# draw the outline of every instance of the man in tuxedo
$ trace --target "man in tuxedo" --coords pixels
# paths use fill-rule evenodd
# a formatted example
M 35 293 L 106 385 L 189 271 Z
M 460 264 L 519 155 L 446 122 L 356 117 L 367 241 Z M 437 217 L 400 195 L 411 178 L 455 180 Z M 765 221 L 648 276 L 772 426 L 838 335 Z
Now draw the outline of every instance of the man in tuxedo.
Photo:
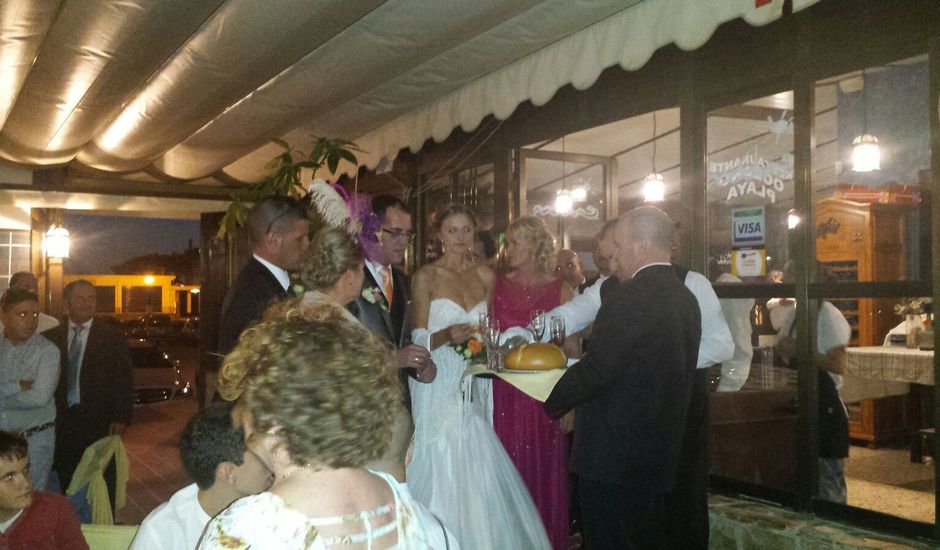
M 410 297 L 408 277 L 394 266 L 403 263 L 405 253 L 413 237 L 411 217 L 406 205 L 399 199 L 386 195 L 380 195 L 373 198 L 371 206 L 381 222 L 378 237 L 379 242 L 371 257 L 365 260 L 363 290 L 349 306 L 350 311 L 367 327 L 374 333 L 392 344 L 397 350 L 396 356 L 402 371 L 422 382 L 430 383 L 436 375 L 436 368 L 427 349 L 410 343 L 410 324 L 408 320 L 408 309 Z
M 223 301 L 219 332 L 218 352 L 224 356 L 234 348 L 242 331 L 254 322 L 260 320 L 265 309 L 273 302 L 288 297 L 290 284 L 289 271 L 298 269 L 303 255 L 309 245 L 309 223 L 306 209 L 300 201 L 290 197 L 272 196 L 257 202 L 250 212 L 247 224 L 252 241 L 252 258 L 246 263 Z
M 585 548 L 597 549 L 670 548 L 666 528 L 667 497 L 675 488 L 687 423 L 698 421 L 689 417 L 702 321 L 696 300 L 669 263 L 674 227 L 667 214 L 654 207 L 644 206 L 630 211 L 619 220 L 614 232 L 617 275 L 623 281 L 604 299 L 596 320 L 588 356 L 566 371 L 543 406 L 556 419 L 577 406 L 573 456 L 580 479 L 579 491 Z
M 62 491 L 67 489 L 75 469 L 87 447 L 102 437 L 122 434 L 131 421 L 133 406 L 133 387 L 131 358 L 121 329 L 112 324 L 95 319 L 97 297 L 93 283 L 80 279 L 65 285 L 63 301 L 68 315 L 64 323 L 43 333 L 60 351 L 60 375 L 55 393 L 56 413 L 56 435 L 53 468 L 57 473 Z M 114 471 L 112 467 L 105 475 L 113 502 L 114 494 Z

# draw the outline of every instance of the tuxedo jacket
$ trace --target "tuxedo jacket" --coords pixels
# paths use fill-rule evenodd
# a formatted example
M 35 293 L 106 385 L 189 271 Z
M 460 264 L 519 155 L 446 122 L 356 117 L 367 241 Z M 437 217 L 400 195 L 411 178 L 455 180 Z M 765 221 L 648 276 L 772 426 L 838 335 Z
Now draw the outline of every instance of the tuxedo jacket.
M 226 294 L 222 307 L 219 331 L 218 353 L 225 355 L 229 353 L 237 343 L 241 332 L 251 324 L 260 320 L 264 311 L 272 302 L 289 297 L 275 276 L 260 262 L 252 257 L 242 269 L 233 285 Z
M 407 275 L 393 267 L 393 296 L 390 308 L 382 292 L 382 281 L 376 281 L 368 267 L 363 266 L 365 276 L 362 288 L 363 292 L 377 290 L 376 296 L 381 296 L 374 303 L 364 298 L 362 293 L 348 305 L 348 309 L 360 322 L 378 336 L 399 348 L 410 342 L 410 324 L 407 311 L 410 298 L 409 283 Z
M 132 363 L 123 332 L 120 328 L 105 321 L 98 319 L 93 321 L 87 337 L 79 375 L 81 413 L 85 425 L 98 432 L 105 431 L 100 436 L 107 435 L 107 428 L 112 423 L 130 424 L 133 410 L 133 388 Z M 60 350 L 60 377 L 55 393 L 55 401 L 59 419 L 67 408 L 68 378 L 68 336 L 69 324 L 67 320 L 61 324 L 43 333 Z
M 586 356 L 563 375 L 544 404 L 550 415 L 558 417 L 577 406 L 574 450 L 575 469 L 580 476 L 603 482 L 625 484 L 634 489 L 659 494 L 670 492 L 674 486 L 692 394 L 701 329 L 698 302 L 669 265 L 651 265 L 641 270 L 630 280 L 616 286 L 604 299 L 595 322 L 590 348 Z

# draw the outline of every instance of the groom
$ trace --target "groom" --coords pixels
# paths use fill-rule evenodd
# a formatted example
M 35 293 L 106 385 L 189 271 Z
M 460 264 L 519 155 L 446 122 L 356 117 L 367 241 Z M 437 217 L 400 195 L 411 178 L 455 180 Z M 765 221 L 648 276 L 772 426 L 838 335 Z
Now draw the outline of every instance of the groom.
M 404 202 L 392 196 L 380 195 L 373 198 L 371 207 L 382 223 L 378 233 L 378 245 L 372 258 L 366 259 L 364 269 L 365 275 L 362 292 L 349 306 L 350 311 L 369 329 L 395 346 L 399 367 L 409 375 L 424 383 L 432 382 L 436 375 L 436 368 L 427 349 L 410 343 L 410 323 L 408 319 L 408 303 L 410 298 L 408 277 L 393 266 L 401 263 L 413 236 L 411 217 Z M 406 403 L 410 406 L 410 397 L 406 395 Z M 403 390 L 407 391 L 408 386 L 405 382 Z

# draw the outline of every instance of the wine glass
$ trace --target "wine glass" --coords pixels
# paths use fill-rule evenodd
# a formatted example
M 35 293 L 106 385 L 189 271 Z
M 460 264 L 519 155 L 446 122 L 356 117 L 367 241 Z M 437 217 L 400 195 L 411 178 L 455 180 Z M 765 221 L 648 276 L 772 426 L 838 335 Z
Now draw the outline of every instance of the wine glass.
M 478 322 L 478 328 L 481 334 L 485 336 L 486 331 L 489 326 L 491 322 L 491 317 L 489 311 L 483 311 L 479 313 Z
M 499 349 L 499 343 L 500 333 L 498 321 L 490 318 L 487 325 L 483 330 L 483 338 L 487 353 L 487 368 L 490 370 L 498 370 L 499 362 L 497 356 Z
M 545 327 L 545 318 L 543 310 L 536 310 L 533 318 L 528 327 L 533 336 L 535 342 L 541 342 L 544 335 Z
M 552 316 L 550 322 L 550 339 L 551 343 L 559 347 L 563 348 L 566 334 L 565 331 L 565 322 L 563 317 L 559 316 Z

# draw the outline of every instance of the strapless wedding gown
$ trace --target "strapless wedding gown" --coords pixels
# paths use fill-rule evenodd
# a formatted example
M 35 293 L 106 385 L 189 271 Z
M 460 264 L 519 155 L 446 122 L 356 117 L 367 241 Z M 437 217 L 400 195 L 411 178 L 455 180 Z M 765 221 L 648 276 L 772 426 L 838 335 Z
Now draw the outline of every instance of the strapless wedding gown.
M 430 352 L 437 366 L 437 376 L 430 385 L 410 380 L 413 416 L 415 424 L 414 445 L 411 463 L 407 466 L 407 483 L 413 496 L 432 511 L 453 532 L 463 549 L 536 550 L 550 548 L 546 533 L 534 504 L 523 482 L 496 435 L 489 419 L 491 412 L 490 381 L 478 377 L 460 382 L 467 363 L 448 344 Z M 458 323 L 478 323 L 478 314 L 487 308 L 484 301 L 467 311 L 450 299 L 435 299 L 430 304 L 428 331 L 432 333 Z

